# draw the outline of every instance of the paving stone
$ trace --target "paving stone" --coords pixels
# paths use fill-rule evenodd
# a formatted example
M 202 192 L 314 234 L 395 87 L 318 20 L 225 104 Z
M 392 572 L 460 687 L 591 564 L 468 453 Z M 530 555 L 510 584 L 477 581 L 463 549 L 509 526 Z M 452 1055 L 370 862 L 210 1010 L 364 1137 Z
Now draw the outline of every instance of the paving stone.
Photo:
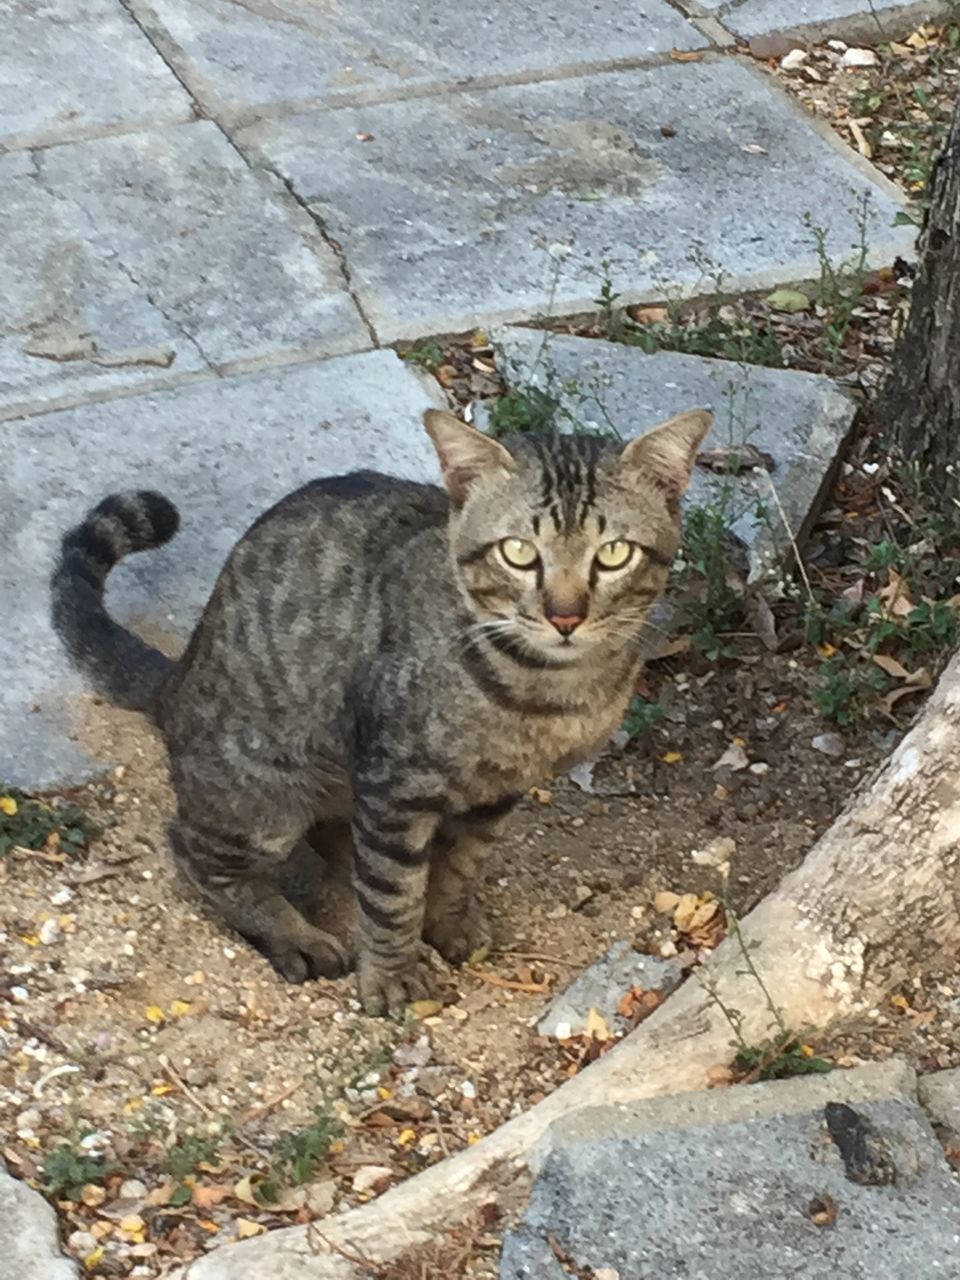
M 876 0 L 875 4 L 862 0 L 746 0 L 742 3 L 718 3 L 714 0 L 701 0 L 706 9 L 718 9 L 722 24 L 742 39 L 751 40 L 758 37 L 773 37 L 777 47 L 790 48 L 794 42 L 786 38 L 785 33 L 802 31 L 809 27 L 809 38 L 815 38 L 817 32 L 840 34 L 849 39 L 865 39 L 874 44 L 880 39 L 888 39 L 911 29 L 939 11 L 939 5 L 934 2 L 905 5 L 893 0 Z
M 625 1032 L 630 1029 L 629 1021 L 618 1014 L 618 1005 L 621 998 L 633 988 L 655 991 L 665 997 L 681 983 L 683 975 L 678 962 L 639 953 L 625 940 L 619 940 L 553 1000 L 537 1025 L 538 1035 L 563 1038 L 587 1034 L 591 1009 L 600 1015 L 611 1029 Z
M 81 743 L 71 740 L 73 699 L 85 688 L 66 660 L 48 622 L 48 581 L 60 536 L 105 494 L 118 489 L 153 487 L 169 495 L 181 509 L 183 528 L 171 545 L 124 562 L 111 577 L 107 603 L 115 616 L 176 651 L 182 647 L 234 542 L 260 513 L 290 490 L 316 476 L 370 467 L 405 476 L 437 478 L 435 455 L 420 422 L 424 409 L 441 400 L 391 352 L 379 351 L 227 379 L 210 378 L 192 386 L 41 415 L 5 427 L 4 465 L 0 474 L 0 650 L 6 658 L 0 695 L 0 779 L 31 786 L 77 781 L 99 771 Z
M 919 1099 L 931 1121 L 942 1131 L 942 1135 L 955 1149 L 960 1143 L 960 1067 L 935 1072 L 921 1077 L 918 1082 Z
M 731 292 L 819 275 L 805 212 L 814 211 L 833 259 L 848 257 L 857 239 L 857 199 L 870 194 L 872 261 L 888 263 L 912 250 L 912 229 L 892 226 L 900 205 L 885 180 L 849 150 L 826 137 L 760 73 L 731 59 L 656 68 L 286 117 L 240 130 L 240 142 L 267 157 L 321 216 L 329 231 L 344 247 L 358 294 L 384 342 L 543 313 L 550 300 L 556 313 L 593 309 L 607 260 L 610 276 L 626 301 L 662 296 L 666 290 L 703 288 L 705 258 Z M 676 136 L 662 136 L 663 124 L 672 125 Z
M 747 473 L 735 479 L 696 468 L 688 493 L 687 505 L 721 504 L 730 515 L 729 529 L 745 546 L 751 577 L 758 577 L 791 546 L 784 519 L 801 542 L 857 408 L 855 402 L 830 379 L 811 373 L 741 365 L 731 362 L 665 352 L 649 355 L 636 348 L 610 342 L 555 335 L 544 350 L 542 332 L 505 327 L 494 335 L 506 361 L 507 378 L 515 386 L 575 383 L 577 390 L 565 395 L 565 404 L 572 418 L 591 429 L 615 429 L 627 439 L 676 414 L 697 407 L 713 408 L 716 423 L 704 449 L 750 444 L 773 458 L 774 469 L 759 476 Z
M 133 0 L 148 30 L 160 24 L 180 48 L 179 65 L 202 99 L 233 113 L 258 105 L 349 96 L 401 95 L 426 85 L 494 76 L 551 74 L 578 65 L 641 59 L 676 48 L 686 50 L 706 47 L 708 41 L 665 0 L 639 0 L 627 6 L 614 0 L 594 0 L 586 23 L 580 11 L 561 0 L 518 0 L 465 12 L 447 0 L 429 0 L 406 6 L 391 0 L 368 0 L 364 5 L 320 5 L 303 0 L 250 0 L 241 6 L 226 0 Z
M 192 118 L 192 102 L 118 0 L 43 0 L 5 0 L 0 17 L 0 148 L 33 145 L 62 137 L 69 138 L 124 125 L 167 123 Z
M 781 1280 L 785 1276 L 801 1276 L 806 1280 L 899 1280 L 909 1275 L 956 1277 L 960 1222 L 960 1191 L 925 1116 L 913 1099 L 895 1098 L 856 1105 L 885 1144 L 897 1170 L 895 1185 L 863 1185 L 848 1178 L 838 1148 L 827 1134 L 822 1103 L 806 1111 L 676 1129 L 667 1121 L 661 1129 L 576 1142 L 552 1151 L 540 1172 L 522 1228 L 504 1240 L 500 1280 L 562 1280 L 570 1274 L 602 1274 L 605 1267 L 626 1280 L 652 1280 L 681 1275 L 687 1280 Z M 817 1225 L 811 1218 L 811 1204 L 830 1197 L 837 1211 L 833 1224 Z M 839 1072 L 830 1077 L 842 1098 L 844 1086 Z
M 306 211 L 278 197 L 279 181 L 251 170 L 213 124 L 200 122 L 0 156 L 0 279 L 0 412 L 56 400 L 238 361 L 261 359 L 298 349 L 331 354 L 370 346 L 369 335 L 344 285 L 340 266 Z
M 60 1255 L 56 1216 L 53 1209 L 40 1194 L 10 1175 L 0 1159 L 0 1257 L 2 1261 L 2 1274 L 12 1280 L 77 1280 L 78 1272 L 75 1264 Z

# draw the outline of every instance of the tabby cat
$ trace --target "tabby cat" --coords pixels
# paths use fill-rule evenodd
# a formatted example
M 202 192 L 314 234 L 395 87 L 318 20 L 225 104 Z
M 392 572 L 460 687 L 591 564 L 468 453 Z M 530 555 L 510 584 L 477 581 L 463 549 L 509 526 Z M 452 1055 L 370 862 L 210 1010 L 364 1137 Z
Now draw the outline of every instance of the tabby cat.
M 489 940 L 488 926 L 470 890 L 503 818 L 532 783 L 593 753 L 619 724 L 639 671 L 644 630 L 678 548 L 680 500 L 712 416 L 705 410 L 680 415 L 625 445 L 593 435 L 514 436 L 500 443 L 443 411 L 430 410 L 424 420 L 439 457 L 445 489 L 364 471 L 310 482 L 264 513 L 234 547 L 182 659 L 170 661 L 111 619 L 103 606 L 106 577 L 122 556 L 166 543 L 178 528 L 178 512 L 165 497 L 149 492 L 109 496 L 66 536 L 52 582 L 54 625 L 75 662 L 114 703 L 151 714 L 165 737 L 177 800 L 170 836 L 176 863 L 229 924 L 261 949 L 284 979 L 339 976 L 352 966 L 346 943 L 314 926 L 283 892 L 283 870 L 303 854 L 307 837 L 320 848 L 352 836 L 353 881 L 359 910 L 358 982 L 364 1008 L 379 1015 L 425 995 L 421 938 L 458 963 Z

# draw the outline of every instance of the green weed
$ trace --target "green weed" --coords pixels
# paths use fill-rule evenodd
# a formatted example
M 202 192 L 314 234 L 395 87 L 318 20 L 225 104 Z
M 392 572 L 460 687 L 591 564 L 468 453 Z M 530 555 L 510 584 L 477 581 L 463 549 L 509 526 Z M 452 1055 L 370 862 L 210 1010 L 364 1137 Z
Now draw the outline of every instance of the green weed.
M 289 1184 L 300 1185 L 310 1180 L 329 1154 L 331 1144 L 340 1132 L 340 1128 L 326 1109 L 320 1106 L 315 1109 L 315 1119 L 311 1124 L 298 1130 L 282 1134 L 272 1151 L 270 1172 L 260 1185 L 260 1191 L 266 1201 L 277 1198 L 282 1187 Z
M 97 826 L 79 807 L 72 805 L 53 805 L 28 797 L 19 789 L 0 785 L 0 857 L 14 846 L 37 850 L 53 845 L 69 854 L 76 854 L 100 831 Z
M 835 369 L 841 366 L 848 334 L 855 320 L 855 312 L 861 303 L 868 274 L 870 211 L 870 197 L 866 192 L 859 200 L 856 211 L 857 238 L 852 257 L 836 265 L 832 262 L 827 247 L 827 230 L 815 222 L 809 211 L 804 217 L 804 224 L 812 236 L 819 265 L 819 279 L 817 287 L 817 302 L 823 316 L 823 343 L 830 365 Z
M 432 340 L 425 340 L 417 343 L 404 353 L 403 359 L 411 363 L 416 363 L 430 372 L 435 372 L 444 362 L 444 352 L 437 342 Z
M 860 723 L 874 706 L 878 697 L 889 688 L 890 680 L 877 666 L 853 656 L 838 654 L 822 662 L 819 671 L 819 682 L 812 692 L 813 701 L 823 716 L 843 728 Z
M 663 710 L 659 703 L 652 703 L 638 694 L 632 698 L 622 725 L 623 730 L 632 739 L 638 738 L 650 732 L 663 716 Z
M 100 1156 L 87 1153 L 78 1144 L 84 1135 L 80 1134 L 76 1142 L 65 1142 L 47 1155 L 42 1168 L 42 1188 L 53 1199 L 79 1199 L 84 1186 L 88 1184 L 102 1185 L 107 1177 L 114 1171 L 115 1167 Z

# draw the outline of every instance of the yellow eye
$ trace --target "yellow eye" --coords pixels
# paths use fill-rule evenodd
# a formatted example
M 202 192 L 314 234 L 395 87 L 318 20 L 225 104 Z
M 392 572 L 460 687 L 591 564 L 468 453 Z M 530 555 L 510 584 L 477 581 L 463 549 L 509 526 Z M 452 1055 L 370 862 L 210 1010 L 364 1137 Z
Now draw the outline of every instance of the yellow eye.
M 516 538 L 504 538 L 500 544 L 500 551 L 506 563 L 512 567 L 522 569 L 531 569 L 536 565 L 539 559 L 539 554 L 535 545 L 531 542 Z
M 625 540 L 614 540 L 601 545 L 598 549 L 595 557 L 597 565 L 602 569 L 613 570 L 625 567 L 632 557 L 634 552 L 633 544 Z

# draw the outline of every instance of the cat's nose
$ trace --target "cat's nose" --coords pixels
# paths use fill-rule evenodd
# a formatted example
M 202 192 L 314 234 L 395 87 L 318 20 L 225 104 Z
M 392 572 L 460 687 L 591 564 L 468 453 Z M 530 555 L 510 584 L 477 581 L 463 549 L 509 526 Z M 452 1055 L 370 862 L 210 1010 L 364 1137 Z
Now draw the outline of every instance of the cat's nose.
M 585 615 L 581 613 L 571 613 L 569 614 L 548 614 L 547 619 L 560 635 L 566 637 L 572 634 L 585 619 Z

